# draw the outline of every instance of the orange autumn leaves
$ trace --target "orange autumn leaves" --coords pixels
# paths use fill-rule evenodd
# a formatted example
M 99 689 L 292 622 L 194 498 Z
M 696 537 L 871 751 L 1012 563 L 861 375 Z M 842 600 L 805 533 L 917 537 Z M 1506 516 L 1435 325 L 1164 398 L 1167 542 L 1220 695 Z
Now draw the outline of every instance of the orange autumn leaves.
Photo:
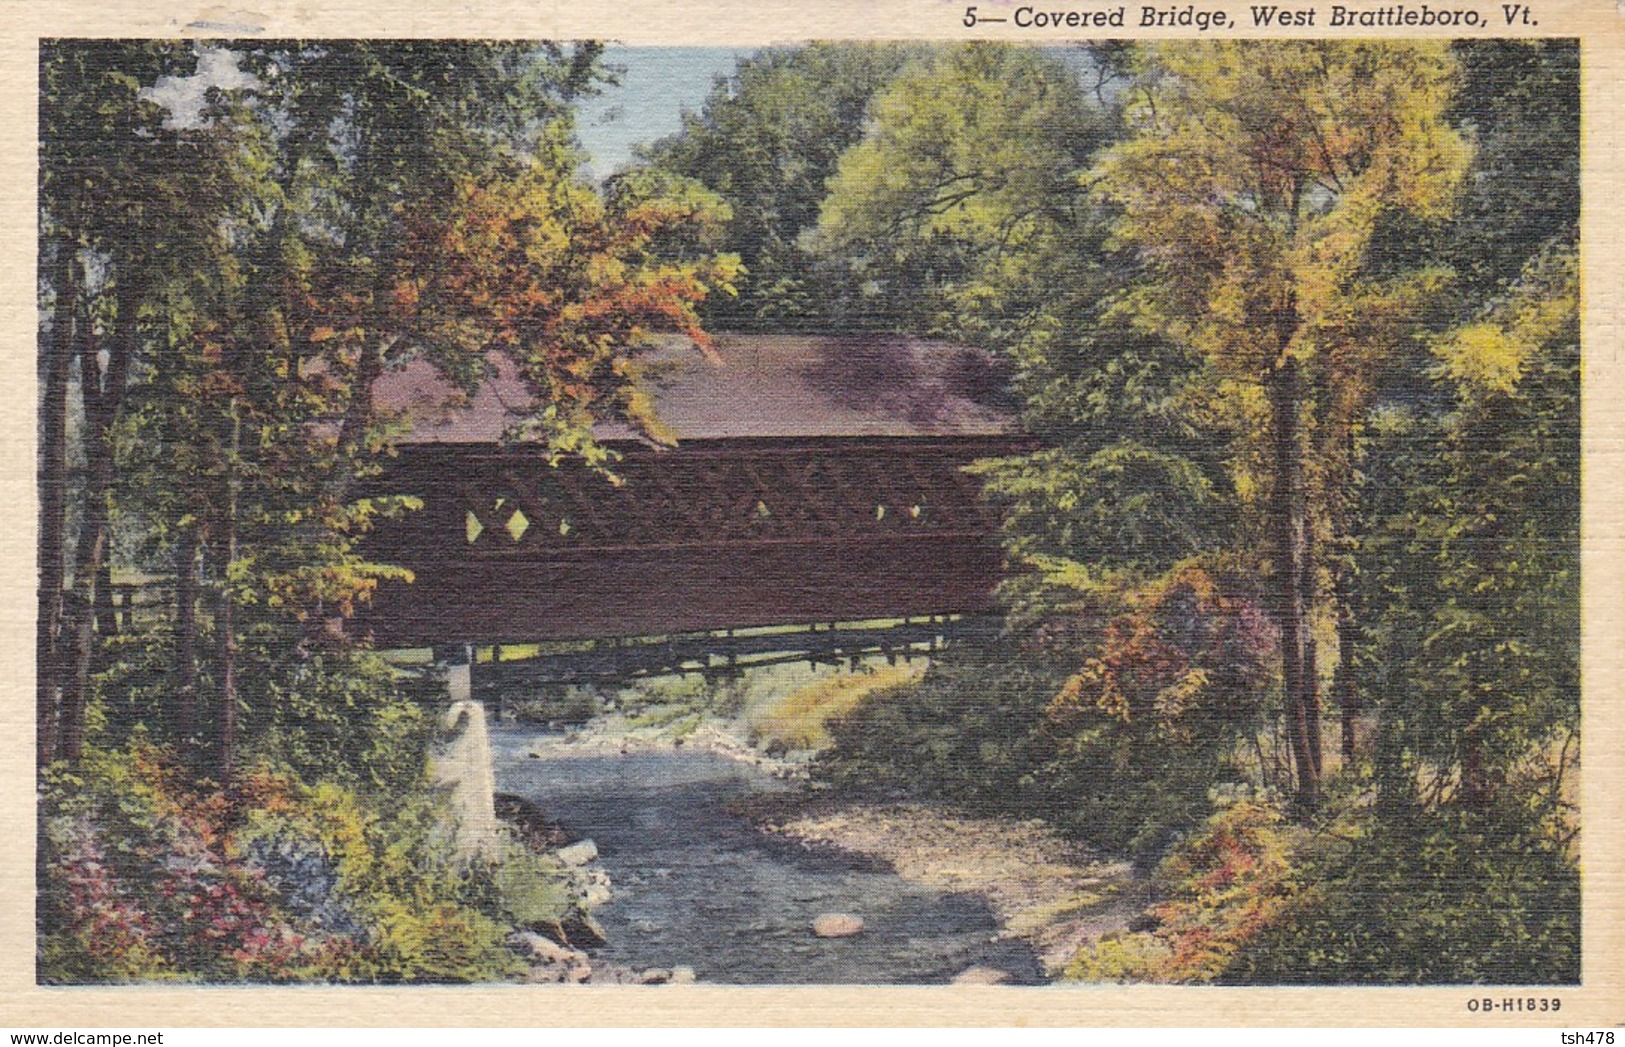
M 683 187 L 612 186 L 604 195 L 560 170 L 537 163 L 516 177 L 486 182 L 463 181 L 441 211 L 416 215 L 406 221 L 408 244 L 391 300 L 429 337 L 479 352 L 500 351 L 513 359 L 543 407 L 542 436 L 607 415 L 622 418 L 658 437 L 658 425 L 636 392 L 634 357 L 660 334 L 684 335 L 703 350 L 710 346 L 697 309 L 709 294 L 732 293 L 738 259 L 706 249 L 710 230 L 726 218 L 726 207 L 708 194 Z
M 1236 575 L 1188 564 L 1145 589 L 1127 610 L 1108 624 L 1100 652 L 1069 678 L 1047 708 L 1051 724 L 1063 729 L 1102 714 L 1125 725 L 1147 726 L 1176 742 L 1188 743 L 1223 723 L 1244 719 L 1253 709 L 1271 673 L 1271 658 L 1278 637 L 1259 600 Z

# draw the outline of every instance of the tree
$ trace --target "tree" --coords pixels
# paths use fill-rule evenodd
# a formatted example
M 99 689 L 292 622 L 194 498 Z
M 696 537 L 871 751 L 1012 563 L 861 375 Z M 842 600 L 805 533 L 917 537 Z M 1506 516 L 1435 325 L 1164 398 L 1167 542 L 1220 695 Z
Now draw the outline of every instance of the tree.
M 1453 411 L 1433 418 L 1395 411 L 1386 426 L 1425 440 L 1430 454 L 1391 454 L 1379 479 L 1387 489 L 1364 565 L 1369 576 L 1373 661 L 1384 687 L 1408 695 L 1409 701 L 1384 703 L 1380 782 L 1391 805 L 1412 802 L 1424 766 L 1434 780 L 1428 795 L 1483 811 L 1510 781 L 1554 815 L 1562 812 L 1564 775 L 1579 723 L 1579 367 L 1578 256 L 1571 238 L 1558 237 L 1530 261 L 1522 278 L 1473 320 L 1436 341 L 1434 378 L 1451 396 Z
M 943 49 L 912 64 L 873 99 L 869 132 L 841 156 L 809 244 L 827 259 L 844 259 L 862 288 L 853 308 L 899 329 L 945 333 L 984 345 L 1010 347 L 1059 314 L 1053 295 L 1069 300 L 1081 289 L 1052 286 L 1055 265 L 1089 268 L 1101 231 L 1075 177 L 1110 134 L 1110 119 L 1086 95 L 1078 75 L 1058 54 L 1021 47 L 980 43 Z
M 826 184 L 844 150 L 863 135 L 869 102 L 921 49 L 894 45 L 814 44 L 805 48 L 768 48 L 740 61 L 731 77 L 718 79 L 699 112 L 685 113 L 682 130 L 647 147 L 640 157 L 651 169 L 692 178 L 719 195 L 731 209 L 721 245 L 741 257 L 744 268 L 738 297 L 711 302 L 706 311 L 712 322 L 724 326 L 792 325 L 845 326 L 855 321 L 835 308 L 840 282 L 839 267 L 827 267 L 799 241 L 816 223 Z
M 1282 668 L 1300 804 L 1316 803 L 1321 772 L 1318 679 L 1312 624 L 1322 601 L 1315 539 L 1331 522 L 1332 495 L 1347 481 L 1346 435 L 1370 407 L 1383 358 L 1408 346 L 1407 330 L 1442 279 L 1426 269 L 1375 276 L 1366 270 L 1368 251 L 1377 222 L 1393 211 L 1434 219 L 1451 211 L 1471 150 L 1445 119 L 1456 83 L 1456 65 L 1444 45 L 1272 41 L 1158 45 L 1145 51 L 1144 74 L 1127 105 L 1134 136 L 1109 150 L 1091 176 L 1101 197 L 1122 209 L 1116 235 L 1138 250 L 1148 265 L 1145 283 L 1129 304 L 1135 323 L 1202 352 L 1225 378 L 1240 385 L 1233 409 L 1253 413 L 1260 441 L 1248 449 L 1267 484 L 1274 612 L 1281 634 Z
M 227 135 L 173 126 L 144 90 L 159 77 L 187 67 L 189 51 L 170 42 L 53 42 L 41 55 L 41 227 L 52 263 L 44 286 L 53 301 L 49 338 L 42 343 L 41 483 L 38 759 L 47 763 L 57 751 L 77 757 L 96 641 L 96 605 L 111 602 L 107 590 L 114 445 L 131 376 L 138 372 L 146 338 L 165 319 L 160 303 L 219 261 L 219 250 L 239 197 L 229 172 L 235 168 Z M 74 445 L 85 461 L 74 513 L 69 514 L 65 467 Z M 71 432 L 67 417 L 69 389 L 77 385 L 82 429 Z M 77 525 L 70 577 L 66 555 L 69 520 Z M 70 580 L 72 600 L 64 609 L 63 585 Z
M 517 176 L 489 182 L 461 181 L 444 210 L 414 216 L 403 255 L 402 278 L 394 293 L 414 328 L 443 345 L 466 343 L 469 357 L 484 362 L 487 351 L 507 354 L 535 396 L 540 410 L 517 426 L 513 438 L 542 442 L 555 458 L 573 452 L 602 457 L 589 438 L 593 421 L 609 416 L 627 420 L 658 439 L 667 438 L 636 380 L 636 357 L 659 334 L 682 334 L 705 350 L 711 343 L 700 322 L 699 307 L 715 291 L 731 293 L 738 259 L 709 249 L 729 212 L 714 195 L 690 181 L 634 176 L 615 181 L 603 198 L 557 158 L 539 159 Z
M 167 628 L 140 638 L 167 667 L 168 684 L 141 688 L 159 704 L 146 710 L 116 671 L 99 685 L 119 703 L 112 715 L 150 721 L 197 759 L 196 770 L 229 787 L 246 732 L 263 739 L 314 659 L 337 643 L 322 624 L 348 615 L 394 567 L 367 561 L 357 543 L 377 516 L 410 508 L 411 499 L 362 489 L 387 447 L 388 421 L 372 404 L 371 384 L 391 361 L 420 354 L 466 389 L 484 378 L 491 351 L 512 355 L 539 396 L 539 415 L 525 436 L 546 440 L 555 455 L 592 452 L 586 431 L 599 416 L 647 417 L 632 385 L 633 356 L 659 331 L 682 331 L 703 342 L 696 309 L 706 293 L 727 288 L 735 264 L 709 247 L 726 212 L 712 196 L 681 180 L 630 180 L 603 199 L 577 178 L 568 102 L 593 81 L 597 48 L 467 43 L 298 44 L 195 55 L 189 46 L 63 43 L 47 52 L 43 78 L 46 154 L 41 226 L 49 238 L 42 331 L 42 666 L 40 761 L 79 757 L 93 688 L 92 661 L 116 639 L 89 610 L 107 587 L 109 521 L 120 519 L 124 560 L 175 573 L 175 603 Z M 152 86 L 224 54 L 240 73 L 193 112 L 164 111 Z M 71 614 L 50 617 L 61 598 L 68 524 L 78 523 Z M 88 461 L 74 514 L 67 513 L 66 464 L 76 452 Z M 76 373 L 87 425 L 72 431 L 66 403 Z
M 412 263 L 400 253 L 408 238 L 407 218 L 442 208 L 464 181 L 516 174 L 543 152 L 558 163 L 569 138 L 573 101 L 604 77 L 598 63 L 602 46 L 444 41 L 323 41 L 255 52 L 270 110 L 285 127 L 278 167 L 284 195 L 303 217 L 301 232 L 312 252 L 308 308 L 291 318 L 305 340 L 318 330 L 331 376 L 348 387 L 340 442 L 361 450 L 376 444 L 373 384 L 402 353 L 422 353 L 447 375 L 465 383 L 477 381 L 480 360 L 469 358 L 465 342 L 446 344 L 409 325 L 425 315 L 395 295 Z

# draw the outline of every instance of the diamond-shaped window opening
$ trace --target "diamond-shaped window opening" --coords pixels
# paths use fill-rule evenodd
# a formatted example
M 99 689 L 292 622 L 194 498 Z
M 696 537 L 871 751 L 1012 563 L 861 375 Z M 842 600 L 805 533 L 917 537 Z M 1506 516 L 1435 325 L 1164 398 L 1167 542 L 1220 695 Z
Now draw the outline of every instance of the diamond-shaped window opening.
M 875 511 L 875 519 L 878 521 L 884 520 L 886 513 L 886 506 L 883 504 L 877 504 Z
M 474 512 L 466 511 L 465 525 L 466 542 L 472 545 L 486 529 Z
M 754 515 L 758 518 L 765 519 L 769 518 L 773 515 L 770 509 L 763 500 L 758 500 L 755 504 L 753 511 Z
M 510 535 L 513 541 L 518 542 L 530 526 L 530 522 L 521 509 L 516 509 L 507 521 L 505 528 Z
M 922 517 L 924 510 L 923 504 L 915 503 L 909 507 L 909 515 L 911 519 L 917 520 Z
M 562 536 L 568 536 L 574 528 L 568 518 L 561 518 L 558 527 L 558 533 Z

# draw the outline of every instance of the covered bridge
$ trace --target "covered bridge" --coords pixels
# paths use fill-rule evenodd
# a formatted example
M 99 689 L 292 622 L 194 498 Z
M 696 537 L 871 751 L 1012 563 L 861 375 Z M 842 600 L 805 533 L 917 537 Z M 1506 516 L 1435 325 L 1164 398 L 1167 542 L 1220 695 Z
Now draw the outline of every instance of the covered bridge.
M 368 554 L 412 569 L 414 584 L 386 584 L 356 624 L 382 647 L 412 647 L 451 642 L 502 643 L 660 635 L 761 626 L 989 612 L 1001 562 L 994 518 L 962 465 L 1021 448 L 1002 371 L 985 353 L 928 341 L 890 336 L 724 336 L 709 359 L 687 344 L 673 344 L 655 356 L 647 378 L 658 416 L 679 441 L 674 449 L 655 446 L 623 426 L 600 426 L 597 438 L 621 453 L 618 485 L 579 465 L 550 466 L 533 448 L 502 445 L 502 434 L 529 406 L 524 388 L 512 371 L 501 369 L 464 406 L 446 407 L 449 389 L 421 362 L 387 374 L 375 388 L 379 404 L 403 411 L 410 428 L 384 482 L 390 490 L 421 496 L 425 507 L 379 529 L 369 540 Z

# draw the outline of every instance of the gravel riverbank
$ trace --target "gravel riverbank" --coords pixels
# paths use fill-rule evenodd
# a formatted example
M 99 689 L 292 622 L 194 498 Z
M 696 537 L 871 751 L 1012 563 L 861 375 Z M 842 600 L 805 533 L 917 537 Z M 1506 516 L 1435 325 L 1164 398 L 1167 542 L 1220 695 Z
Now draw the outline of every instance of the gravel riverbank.
M 498 788 L 536 805 L 572 839 L 593 839 L 609 895 L 594 910 L 607 942 L 591 951 L 591 965 L 610 971 L 678 970 L 703 982 L 741 983 L 922 984 L 961 982 L 1040 983 L 1052 979 L 1083 940 L 1124 927 L 1140 908 L 1126 863 L 1105 861 L 1036 824 L 964 817 L 926 804 L 847 803 L 808 784 L 803 760 L 765 757 L 718 723 L 677 739 L 627 729 L 612 719 L 566 735 L 506 726 L 492 732 Z
M 1042 821 L 1016 822 L 955 814 L 937 806 L 917 803 L 877 804 L 832 801 L 819 796 L 803 811 L 786 810 L 770 821 L 770 829 L 789 838 L 880 859 L 908 882 L 941 890 L 973 893 L 986 899 L 1000 924 L 1002 935 L 1023 940 L 1033 948 L 1048 976 L 1057 975 L 1083 943 L 1125 928 L 1145 905 L 1128 862 L 1103 858 L 1054 834 Z

